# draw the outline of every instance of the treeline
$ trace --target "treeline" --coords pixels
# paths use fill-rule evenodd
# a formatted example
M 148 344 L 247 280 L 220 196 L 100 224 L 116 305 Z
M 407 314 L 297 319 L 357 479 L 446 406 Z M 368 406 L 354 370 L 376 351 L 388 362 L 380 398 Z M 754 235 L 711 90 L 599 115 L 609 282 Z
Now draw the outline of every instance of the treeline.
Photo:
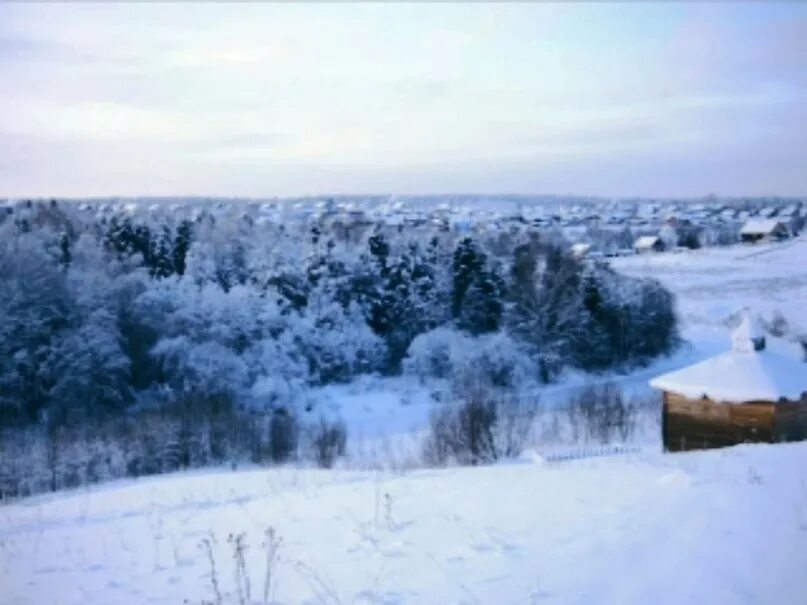
M 422 377 L 439 376 L 470 362 L 495 385 L 520 380 L 552 381 L 565 367 L 595 371 L 640 364 L 671 349 L 677 339 L 672 297 L 657 281 L 622 277 L 601 264 L 582 263 L 566 253 L 566 242 L 534 232 L 503 232 L 483 237 L 461 237 L 436 229 L 420 229 L 414 234 L 382 224 L 340 225 L 262 222 L 238 207 L 201 209 L 194 214 L 158 210 L 140 214 L 80 212 L 74 205 L 53 202 L 21 205 L 4 214 L 0 228 L 0 420 L 5 427 L 38 423 L 53 427 L 150 410 L 188 406 L 209 409 L 212 403 L 257 411 L 293 407 L 296 396 L 311 386 L 347 381 L 360 374 L 414 372 Z

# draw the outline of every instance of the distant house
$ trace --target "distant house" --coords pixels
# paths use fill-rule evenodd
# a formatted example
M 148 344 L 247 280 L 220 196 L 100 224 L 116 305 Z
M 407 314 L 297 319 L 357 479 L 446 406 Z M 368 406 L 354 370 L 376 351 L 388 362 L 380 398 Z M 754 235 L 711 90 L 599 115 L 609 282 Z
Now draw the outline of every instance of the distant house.
M 807 439 L 807 363 L 766 349 L 766 338 L 754 319 L 746 314 L 732 335 L 732 350 L 679 370 L 656 377 L 650 381 L 651 386 L 663 391 L 662 433 L 664 448 L 669 451 L 677 451 L 728 446 L 746 442 L 774 442 Z
M 569 251 L 572 256 L 579 259 L 582 259 L 588 256 L 592 249 L 592 245 L 587 243 L 576 243 L 571 246 Z
M 785 218 L 789 218 L 796 214 L 798 208 L 796 204 L 791 204 L 780 209 L 777 215 L 779 217 Z
M 660 252 L 664 251 L 665 247 L 663 242 L 659 236 L 641 236 L 634 242 L 634 249 L 637 254 L 656 252 Z
M 741 240 L 748 243 L 755 243 L 761 241 L 777 241 L 789 237 L 790 233 L 788 228 L 783 222 L 773 219 L 751 219 L 745 223 L 740 232 Z

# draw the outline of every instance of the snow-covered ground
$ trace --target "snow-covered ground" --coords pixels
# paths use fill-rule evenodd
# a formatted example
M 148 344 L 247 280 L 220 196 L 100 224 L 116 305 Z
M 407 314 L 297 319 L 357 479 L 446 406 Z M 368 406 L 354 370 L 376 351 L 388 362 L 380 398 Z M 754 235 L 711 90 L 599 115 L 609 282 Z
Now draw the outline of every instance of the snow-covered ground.
M 721 248 L 706 248 L 687 252 L 641 255 L 613 259 L 611 264 L 617 270 L 628 275 L 656 277 L 677 296 L 678 314 L 684 338 L 705 356 L 727 348 L 727 331 L 723 320 L 745 306 L 769 320 L 778 312 L 790 323 L 794 333 L 807 334 L 807 238 L 803 237 L 783 243 L 732 246 Z
M 245 565 L 253 603 L 262 603 L 266 565 L 265 530 L 271 526 L 281 541 L 273 568 L 269 603 L 498 603 L 619 603 L 623 604 L 748 603 L 804 604 L 807 597 L 807 443 L 778 445 L 750 445 L 715 451 L 671 455 L 648 453 L 554 463 L 528 462 L 394 474 L 364 472 L 279 469 L 244 472 L 212 472 L 162 476 L 25 501 L 0 508 L 0 600 L 4 605 L 194 603 L 217 602 L 203 540 L 212 540 L 218 586 L 224 603 L 238 603 L 236 568 L 228 535 L 244 532 Z

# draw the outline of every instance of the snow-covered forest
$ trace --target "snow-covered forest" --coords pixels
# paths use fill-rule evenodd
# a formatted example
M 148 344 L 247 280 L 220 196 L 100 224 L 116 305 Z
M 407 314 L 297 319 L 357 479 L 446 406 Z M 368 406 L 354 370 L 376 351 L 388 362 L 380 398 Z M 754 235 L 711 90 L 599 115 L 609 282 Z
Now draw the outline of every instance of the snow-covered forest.
M 591 372 L 636 366 L 670 350 L 677 340 L 672 296 L 656 280 L 618 275 L 602 263 L 576 261 L 559 235 L 527 229 L 468 236 L 429 226 L 410 231 L 381 221 L 344 225 L 302 220 L 277 222 L 257 220 L 236 202 L 221 206 L 112 208 L 53 201 L 21 203 L 6 209 L 0 228 L 0 316 L 0 411 L 6 444 L 17 439 L 17 451 L 39 444 L 29 457 L 68 459 L 71 467 L 37 488 L 5 487 L 8 492 L 48 489 L 124 474 L 138 475 L 246 458 L 261 463 L 297 456 L 298 429 L 296 419 L 308 388 L 350 381 L 362 375 L 410 375 L 420 380 L 472 377 L 475 384 L 516 393 L 526 385 L 551 382 L 567 367 Z M 103 449 L 124 441 L 137 451 L 124 462 L 82 462 L 85 441 Z M 322 427 L 317 439 L 340 441 L 333 427 Z M 159 461 L 144 453 L 160 447 Z M 15 473 L 24 467 L 24 453 Z

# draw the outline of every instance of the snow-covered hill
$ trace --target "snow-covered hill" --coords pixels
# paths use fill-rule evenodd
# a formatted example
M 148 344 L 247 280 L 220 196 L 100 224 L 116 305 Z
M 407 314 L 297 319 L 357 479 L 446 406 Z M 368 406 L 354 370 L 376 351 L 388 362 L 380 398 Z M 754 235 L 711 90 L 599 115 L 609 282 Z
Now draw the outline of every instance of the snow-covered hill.
M 0 601 L 4 604 L 165 604 L 217 602 L 205 540 L 211 540 L 222 603 L 239 603 L 236 566 L 228 536 L 242 533 L 251 601 L 247 601 L 245 580 L 240 580 L 244 602 L 262 603 L 266 567 L 265 530 L 272 527 L 279 542 L 268 601 L 274 603 L 567 603 L 671 603 L 749 603 L 804 604 L 807 597 L 807 443 L 780 445 L 750 445 L 715 451 L 670 455 L 645 453 L 558 463 L 527 461 L 487 467 L 421 471 L 401 475 L 292 469 L 172 475 L 27 500 L 0 508 Z

